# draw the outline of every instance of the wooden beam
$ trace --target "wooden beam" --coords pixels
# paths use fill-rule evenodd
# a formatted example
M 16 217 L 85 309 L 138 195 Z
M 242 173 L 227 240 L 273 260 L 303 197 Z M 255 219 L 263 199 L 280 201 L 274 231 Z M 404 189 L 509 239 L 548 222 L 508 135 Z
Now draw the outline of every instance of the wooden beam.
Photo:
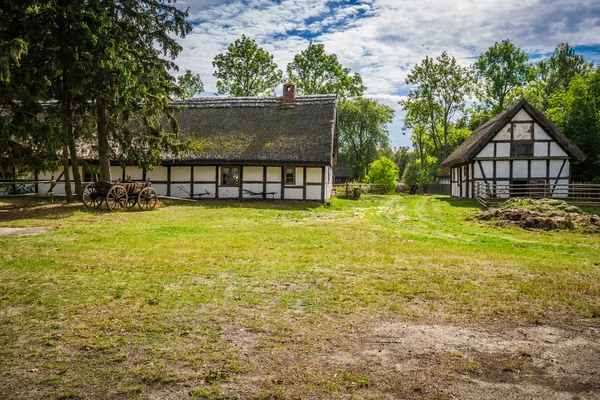
M 219 166 L 215 166 L 215 198 L 218 199 L 219 197 Z
M 305 167 L 303 167 L 303 200 L 306 200 L 306 196 L 307 180 L 307 173 L 306 175 L 307 168 Z
M 263 194 L 262 196 L 264 200 L 265 198 L 266 200 L 267 180 L 267 167 L 265 166 L 263 166 L 263 183 L 262 181 L 263 187 L 263 191 L 262 189 Z
M 284 198 L 285 180 L 285 166 L 282 165 L 281 168 L 281 190 L 280 199 L 283 200 Z
M 171 165 L 167 166 L 167 196 L 171 196 Z
M 190 198 L 194 199 L 194 183 L 195 179 L 194 174 L 194 166 L 190 166 Z
M 322 167 L 321 176 L 321 200 L 324 201 L 325 199 L 325 167 Z

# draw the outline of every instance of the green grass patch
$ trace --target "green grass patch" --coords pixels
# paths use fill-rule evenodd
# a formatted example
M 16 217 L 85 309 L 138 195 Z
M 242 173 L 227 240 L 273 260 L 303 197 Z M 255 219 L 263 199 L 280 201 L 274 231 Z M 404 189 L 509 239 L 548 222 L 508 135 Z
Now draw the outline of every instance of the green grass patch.
M 49 227 L 49 232 L 35 236 L 0 236 L 0 372 L 4 378 L 0 388 L 10 398 L 32 397 L 69 398 L 103 396 L 149 396 L 168 387 L 191 386 L 191 398 L 232 398 L 226 388 L 243 387 L 238 398 L 287 398 L 303 392 L 309 397 L 327 397 L 395 387 L 357 365 L 333 371 L 317 370 L 301 354 L 326 354 L 327 343 L 351 337 L 358 328 L 384 320 L 461 323 L 474 325 L 546 323 L 557 324 L 600 316 L 600 241 L 597 234 L 578 232 L 529 231 L 516 228 L 491 226 L 471 218 L 480 208 L 472 201 L 426 196 L 364 196 L 357 200 L 333 199 L 330 206 L 308 203 L 208 201 L 195 204 L 166 202 L 153 212 L 91 213 L 79 206 L 1 200 L 0 227 Z M 290 372 L 290 382 L 271 378 L 282 368 Z M 478 370 L 476 361 L 460 361 L 462 370 Z M 521 367 L 508 359 L 502 368 L 510 372 Z

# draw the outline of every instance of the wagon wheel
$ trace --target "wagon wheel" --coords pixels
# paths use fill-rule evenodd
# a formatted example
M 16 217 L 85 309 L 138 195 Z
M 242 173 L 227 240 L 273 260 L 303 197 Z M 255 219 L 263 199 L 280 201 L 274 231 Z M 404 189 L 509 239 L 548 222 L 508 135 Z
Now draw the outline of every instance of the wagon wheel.
M 156 207 L 158 200 L 158 196 L 155 190 L 150 187 L 146 187 L 139 193 L 137 202 L 141 210 L 146 211 L 152 210 Z
M 95 183 L 89 183 L 84 189 L 82 198 L 84 206 L 87 208 L 98 208 L 102 202 L 102 200 L 95 187 Z
M 109 191 L 106 196 L 106 206 L 109 211 L 118 211 L 124 209 L 127 205 L 128 198 L 126 189 L 122 186 L 118 185 L 114 185 Z
M 127 201 L 127 205 L 126 206 L 128 209 L 133 207 L 136 205 L 138 198 L 138 196 L 134 195 L 128 195 Z

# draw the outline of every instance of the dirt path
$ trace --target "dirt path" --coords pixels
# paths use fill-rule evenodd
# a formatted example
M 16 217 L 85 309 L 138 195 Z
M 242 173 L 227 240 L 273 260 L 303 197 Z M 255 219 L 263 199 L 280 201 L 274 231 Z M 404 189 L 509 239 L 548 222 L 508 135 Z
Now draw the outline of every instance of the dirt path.
M 30 227 L 20 228 L 4 227 L 0 227 L 0 236 L 18 236 L 33 235 L 37 235 L 42 234 L 48 231 L 49 227 Z

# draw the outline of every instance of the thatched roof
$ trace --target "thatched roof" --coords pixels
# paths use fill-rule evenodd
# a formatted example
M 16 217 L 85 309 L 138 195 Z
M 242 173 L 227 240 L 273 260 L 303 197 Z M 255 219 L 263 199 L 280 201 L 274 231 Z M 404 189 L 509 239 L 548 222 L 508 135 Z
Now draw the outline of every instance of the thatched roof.
M 175 163 L 182 162 L 192 162 L 196 164 L 221 164 L 233 162 L 248 164 L 280 164 L 333 165 L 337 159 L 337 97 L 333 95 L 297 96 L 293 103 L 283 103 L 281 97 L 258 98 L 202 98 L 183 101 L 174 104 L 187 107 L 176 114 L 180 129 L 179 141 L 192 140 L 194 149 L 176 158 L 167 157 L 166 161 Z
M 561 145 L 569 155 L 582 162 L 586 157 L 582 151 L 574 144 L 541 112 L 531 105 L 524 98 L 506 111 L 498 115 L 478 128 L 449 156 L 442 162 L 441 167 L 450 167 L 454 165 L 466 163 L 472 160 L 485 146 L 505 125 L 509 123 L 519 110 L 524 109 L 546 132 L 551 137 Z

